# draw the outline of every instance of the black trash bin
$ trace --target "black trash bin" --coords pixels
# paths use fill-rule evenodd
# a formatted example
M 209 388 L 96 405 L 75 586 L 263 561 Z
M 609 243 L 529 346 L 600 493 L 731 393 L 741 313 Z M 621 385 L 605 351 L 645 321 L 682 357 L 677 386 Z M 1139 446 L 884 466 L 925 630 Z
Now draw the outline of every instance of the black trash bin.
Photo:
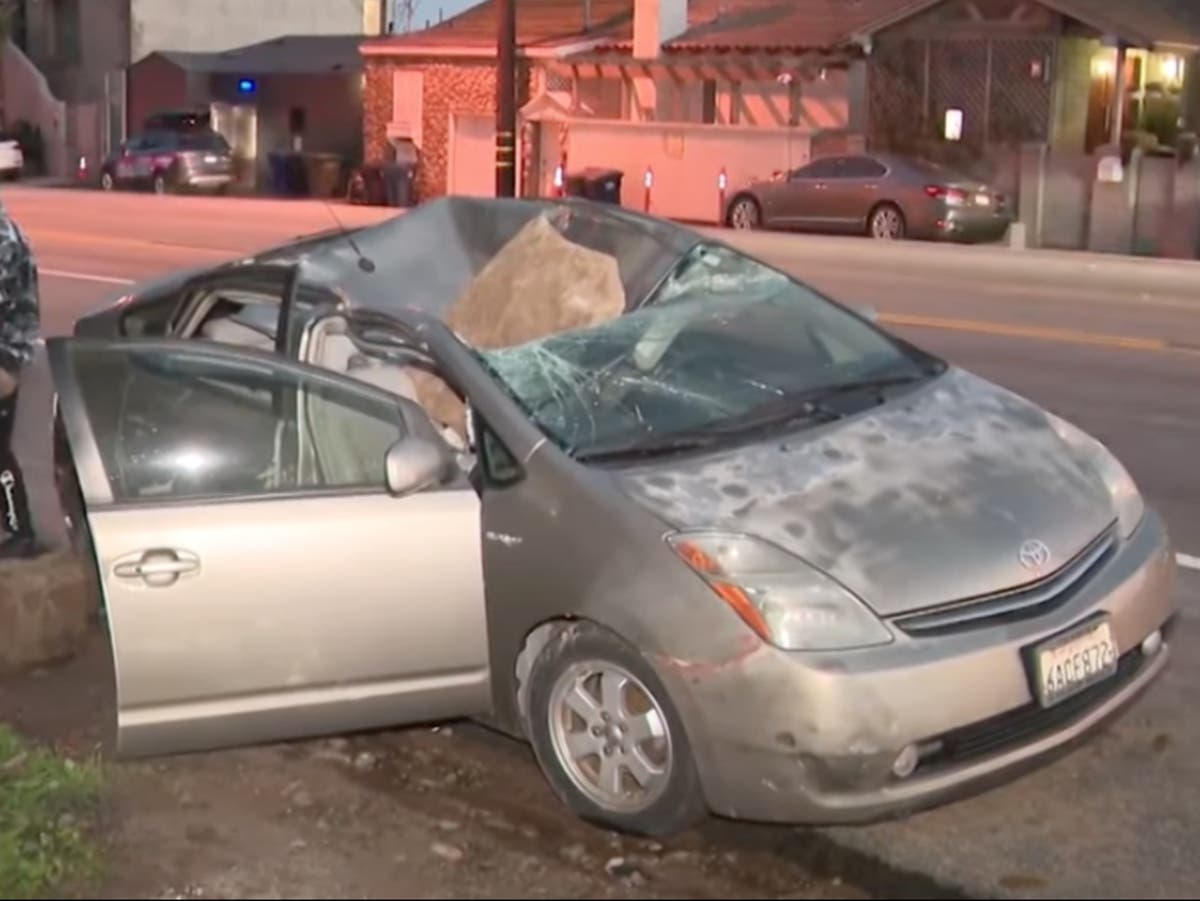
M 294 197 L 303 196 L 308 193 L 308 180 L 304 158 L 299 153 L 275 151 L 268 154 L 272 193 L 277 196 Z
M 287 155 L 279 152 L 269 152 L 268 158 L 270 177 L 270 189 L 272 194 L 278 196 L 286 196 L 289 192 L 288 188 Z
M 410 208 L 416 205 L 416 192 L 415 188 L 416 170 L 416 162 L 397 162 L 388 164 L 382 167 L 382 175 L 386 190 L 386 202 L 388 206 L 395 207 Z
M 581 171 L 568 174 L 565 186 L 567 195 L 584 198 L 598 202 L 621 205 L 621 189 L 624 172 L 620 170 L 597 167 L 589 167 Z

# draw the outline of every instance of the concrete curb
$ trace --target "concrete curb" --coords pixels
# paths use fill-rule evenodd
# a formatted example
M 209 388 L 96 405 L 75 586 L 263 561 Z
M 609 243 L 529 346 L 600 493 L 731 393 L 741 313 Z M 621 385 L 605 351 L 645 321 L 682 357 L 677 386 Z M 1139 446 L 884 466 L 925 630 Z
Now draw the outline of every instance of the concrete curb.
M 998 276 L 1019 280 L 1024 273 L 1035 274 L 1040 282 L 1048 280 L 1075 283 L 1085 279 L 1104 284 L 1106 291 L 1127 291 L 1140 294 L 1161 293 L 1193 299 L 1200 308 L 1200 261 L 1109 255 L 1073 251 L 1019 250 L 999 245 L 967 246 L 912 242 L 894 243 L 872 242 L 866 239 L 801 235 L 785 233 L 745 232 L 709 228 L 700 230 L 754 255 L 796 262 L 810 261 L 819 265 L 887 266 L 898 269 L 947 270 L 978 274 L 981 278 Z
M 8 183 L 5 187 L 46 188 L 67 188 L 77 186 L 77 182 L 67 177 L 53 176 L 39 176 L 28 178 L 24 178 Z

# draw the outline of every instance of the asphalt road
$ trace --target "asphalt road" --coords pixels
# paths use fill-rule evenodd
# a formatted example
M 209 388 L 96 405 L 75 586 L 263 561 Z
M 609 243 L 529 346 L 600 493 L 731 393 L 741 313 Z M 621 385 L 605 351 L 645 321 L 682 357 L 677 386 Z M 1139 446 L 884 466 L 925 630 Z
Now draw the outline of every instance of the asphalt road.
M 1200 278 L 1194 291 L 1131 291 L 1094 275 L 1071 282 L 1039 275 L 1035 266 L 1015 266 L 1010 277 L 929 263 L 880 265 L 867 241 L 831 241 L 813 254 L 812 245 L 774 240 L 757 247 L 759 254 L 845 302 L 874 306 L 894 332 L 1045 405 L 1103 439 L 1125 461 L 1151 503 L 1164 514 L 1181 554 L 1179 597 L 1182 613 L 1171 670 L 1131 712 L 1073 755 L 1018 782 L 984 796 L 900 823 L 828 833 L 845 846 L 865 851 L 898 872 L 918 873 L 975 896 L 1190 897 L 1200 877 L 1196 836 L 1200 826 L 1200 728 L 1192 690 L 1200 675 L 1200 453 Z M 0 196 L 32 238 L 42 271 L 46 334 L 68 332 L 75 317 L 133 280 L 181 266 L 218 260 L 317 230 L 382 218 L 387 211 L 310 203 L 152 197 L 12 188 Z M 35 379 L 26 392 L 20 428 L 31 475 L 46 476 L 43 412 L 49 390 Z M 49 490 L 38 489 L 43 518 L 54 519 Z

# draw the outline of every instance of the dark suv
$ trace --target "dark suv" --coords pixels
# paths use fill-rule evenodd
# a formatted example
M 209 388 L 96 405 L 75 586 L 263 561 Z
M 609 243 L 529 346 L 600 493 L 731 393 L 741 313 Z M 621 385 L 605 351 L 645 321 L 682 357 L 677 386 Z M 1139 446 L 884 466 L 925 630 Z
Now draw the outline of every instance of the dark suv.
M 148 188 L 159 194 L 181 190 L 206 190 L 222 193 L 235 179 L 231 148 L 223 136 L 213 130 L 165 131 L 149 131 L 132 137 L 122 144 L 120 149 L 105 160 L 100 170 L 100 185 L 105 190 L 113 190 L 119 187 Z

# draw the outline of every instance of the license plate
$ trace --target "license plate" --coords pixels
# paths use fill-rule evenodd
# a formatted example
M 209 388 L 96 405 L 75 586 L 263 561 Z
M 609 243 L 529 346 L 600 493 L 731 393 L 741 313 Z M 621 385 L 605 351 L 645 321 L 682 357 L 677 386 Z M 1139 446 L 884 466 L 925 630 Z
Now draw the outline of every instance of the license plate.
M 216 164 L 218 161 L 218 156 L 210 154 L 204 157 L 204 162 L 207 164 Z
M 974 199 L 975 205 L 982 207 L 986 207 L 991 205 L 991 199 L 989 195 L 985 194 L 976 194 Z
M 1079 628 L 1049 640 L 1034 649 L 1033 661 L 1035 684 L 1039 701 L 1043 707 L 1052 707 L 1113 676 L 1118 668 L 1119 653 L 1109 621 L 1105 619 Z

